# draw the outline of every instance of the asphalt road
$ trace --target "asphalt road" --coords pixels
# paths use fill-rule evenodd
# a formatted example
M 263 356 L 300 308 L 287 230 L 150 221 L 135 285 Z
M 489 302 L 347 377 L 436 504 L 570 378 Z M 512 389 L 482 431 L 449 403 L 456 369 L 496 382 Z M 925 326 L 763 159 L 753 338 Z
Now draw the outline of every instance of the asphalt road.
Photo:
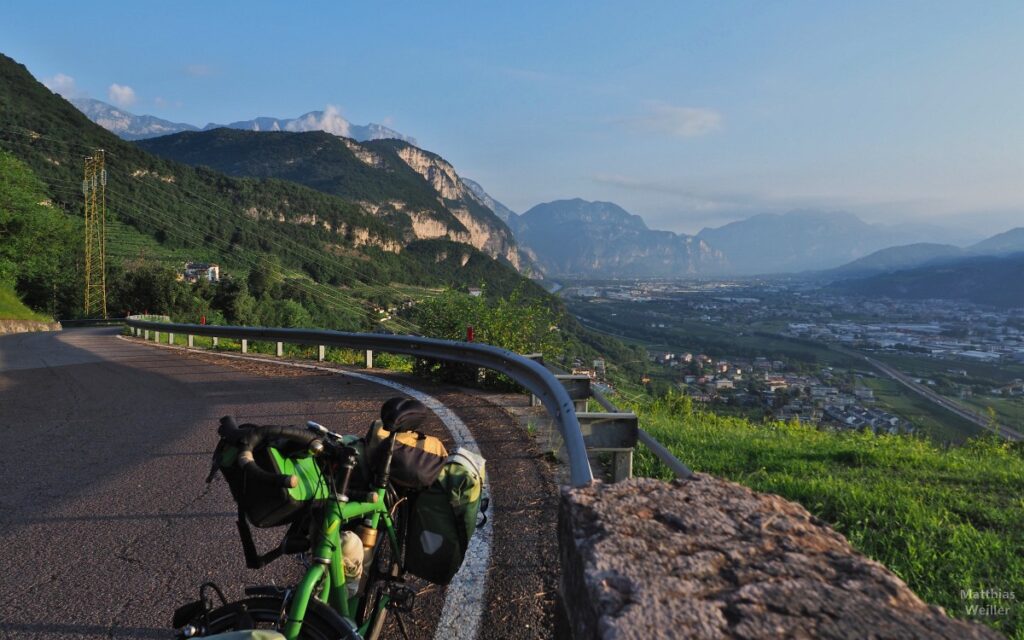
M 242 421 L 285 424 L 313 419 L 339 432 L 363 433 L 382 402 L 396 392 L 379 385 L 332 374 L 176 352 L 116 338 L 117 329 L 79 329 L 70 331 L 0 337 L 0 579 L 0 638 L 170 638 L 170 614 L 178 604 L 193 598 L 200 582 L 213 579 L 233 597 L 241 597 L 243 584 L 287 584 L 299 574 L 299 564 L 287 557 L 258 572 L 245 569 L 234 524 L 235 510 L 223 479 L 205 485 L 218 417 L 231 413 Z M 540 456 L 506 413 L 489 402 L 450 389 L 421 387 L 449 407 L 472 429 L 486 458 L 495 506 L 494 553 L 488 573 L 487 604 L 480 637 L 546 637 L 553 634 L 557 564 L 554 539 L 556 490 Z M 413 637 L 431 638 L 444 598 L 444 589 L 420 584 L 423 595 L 409 626 Z M 256 545 L 266 549 L 279 538 L 280 530 L 261 531 Z M 427 430 L 443 433 L 439 421 Z

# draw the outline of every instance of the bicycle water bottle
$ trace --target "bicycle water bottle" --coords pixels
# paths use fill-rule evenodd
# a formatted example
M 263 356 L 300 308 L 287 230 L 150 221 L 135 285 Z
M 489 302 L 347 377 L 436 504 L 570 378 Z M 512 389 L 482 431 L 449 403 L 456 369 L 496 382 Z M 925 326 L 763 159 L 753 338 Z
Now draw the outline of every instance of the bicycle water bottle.
M 364 556 L 363 542 L 359 536 L 351 531 L 345 531 L 342 535 L 342 545 L 343 565 L 347 595 L 351 599 L 359 592 L 363 572 Z

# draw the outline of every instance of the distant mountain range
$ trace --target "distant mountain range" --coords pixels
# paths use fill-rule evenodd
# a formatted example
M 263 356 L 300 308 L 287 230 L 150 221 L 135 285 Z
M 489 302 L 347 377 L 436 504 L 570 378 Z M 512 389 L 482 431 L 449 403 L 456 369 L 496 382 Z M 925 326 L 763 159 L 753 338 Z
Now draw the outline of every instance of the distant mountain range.
M 914 268 L 972 256 L 1005 254 L 1024 249 L 1024 231 L 1018 229 L 964 248 L 951 243 L 960 241 L 951 231 L 925 225 L 886 226 L 866 223 L 852 214 L 805 211 L 762 214 L 690 235 L 649 229 L 641 218 L 612 203 L 569 199 L 540 204 L 520 215 L 493 198 L 476 182 L 459 176 L 445 159 L 416 147 L 413 139 L 379 124 L 353 125 L 332 108 L 289 119 L 264 117 L 203 127 L 132 114 L 95 99 L 76 99 L 71 102 L 94 122 L 156 155 L 195 166 L 206 166 L 229 175 L 290 180 L 330 194 L 363 203 L 374 216 L 406 226 L 419 238 L 442 237 L 469 244 L 526 272 L 591 277 L 673 277 L 777 274 L 825 271 L 825 277 L 856 278 Z
M 580 199 L 553 201 L 538 205 L 521 215 L 510 218 L 509 223 L 521 244 L 530 250 L 546 274 L 583 275 L 599 277 L 680 277 L 713 274 L 727 270 L 727 262 L 722 254 L 701 240 L 684 234 L 649 229 L 641 218 L 610 202 L 590 202 Z
M 922 267 L 941 265 L 972 257 L 1001 256 L 1024 252 L 1024 227 L 1018 227 L 965 247 L 960 247 L 949 244 L 921 243 L 888 247 L 833 269 L 826 271 L 822 275 L 839 278 L 858 278 Z
M 69 101 L 91 120 L 125 140 L 139 140 L 188 131 L 210 130 L 220 128 L 227 128 L 254 131 L 287 131 L 294 132 L 323 131 L 359 141 L 386 139 L 397 139 L 416 145 L 415 139 L 380 124 L 354 125 L 341 116 L 337 109 L 329 108 L 324 111 L 312 111 L 296 118 L 261 117 L 224 124 L 210 123 L 201 128 L 191 124 L 174 122 L 148 115 L 137 115 L 96 99 L 86 98 L 73 98 Z
M 831 288 L 845 293 L 873 298 L 883 297 L 909 299 L 940 299 L 959 300 L 1005 308 L 1024 308 L 1024 252 L 1001 256 L 978 256 L 956 259 L 952 261 L 890 272 L 852 280 L 841 280 L 832 284 Z
M 931 227 L 891 227 L 867 223 L 852 214 L 796 211 L 782 214 L 761 214 L 716 228 L 705 228 L 695 236 L 722 252 L 728 259 L 731 272 L 739 275 L 785 273 L 819 270 L 831 268 L 894 245 L 947 239 L 950 234 L 944 230 Z
M 466 186 L 487 206 L 500 218 L 507 224 L 512 224 L 519 216 L 519 215 L 491 196 L 484 190 L 482 186 L 473 180 L 463 177 L 462 179 Z

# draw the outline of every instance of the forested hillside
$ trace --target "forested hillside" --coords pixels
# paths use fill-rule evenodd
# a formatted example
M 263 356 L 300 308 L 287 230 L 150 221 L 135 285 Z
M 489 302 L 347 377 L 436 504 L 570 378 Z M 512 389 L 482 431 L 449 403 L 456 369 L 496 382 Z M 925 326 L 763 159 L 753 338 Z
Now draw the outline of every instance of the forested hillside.
M 508 268 L 471 246 L 444 238 L 419 242 L 392 217 L 374 215 L 355 202 L 283 180 L 233 178 L 208 169 L 192 167 L 153 156 L 92 123 L 72 105 L 37 82 L 22 65 L 0 55 L 0 148 L 22 161 L 42 185 L 44 200 L 77 224 L 82 208 L 82 158 L 104 148 L 106 157 L 108 218 L 121 235 L 111 239 L 112 270 L 150 268 L 154 260 L 165 269 L 186 259 L 211 259 L 219 261 L 227 274 L 244 277 L 270 263 L 284 282 L 303 292 L 311 314 L 325 326 L 369 329 L 378 318 L 377 308 L 398 302 L 390 283 L 437 287 L 486 285 L 491 295 L 503 295 L 521 285 L 539 295 L 539 289 Z M 67 317 L 79 314 L 75 282 L 49 296 L 56 315 Z
M 406 240 L 444 238 L 469 244 L 496 258 L 518 266 L 518 256 L 512 232 L 462 181 L 451 165 L 441 157 L 402 141 L 389 139 L 360 142 L 321 131 L 300 133 L 286 132 L 255 132 L 222 128 L 203 132 L 187 132 L 136 142 L 139 147 L 164 158 L 241 177 L 283 179 L 344 198 L 398 229 Z

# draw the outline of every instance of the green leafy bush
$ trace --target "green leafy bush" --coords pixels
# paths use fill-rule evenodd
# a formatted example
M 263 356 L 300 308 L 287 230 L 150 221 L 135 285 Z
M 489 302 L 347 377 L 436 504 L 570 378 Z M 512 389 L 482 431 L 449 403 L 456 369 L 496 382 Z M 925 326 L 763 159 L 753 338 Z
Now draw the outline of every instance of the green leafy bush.
M 517 288 L 509 296 L 491 300 L 450 290 L 416 306 L 415 320 L 425 336 L 451 340 L 466 340 L 468 327 L 472 327 L 475 341 L 504 348 L 517 353 L 543 353 L 546 358 L 557 358 L 563 353 L 563 340 L 558 325 L 560 317 L 542 297 L 527 298 L 522 288 Z M 476 368 L 461 364 L 417 359 L 412 367 L 415 374 L 458 384 L 470 384 L 481 383 L 486 386 L 509 388 L 514 386 L 507 378 L 490 371 L 478 372 Z

